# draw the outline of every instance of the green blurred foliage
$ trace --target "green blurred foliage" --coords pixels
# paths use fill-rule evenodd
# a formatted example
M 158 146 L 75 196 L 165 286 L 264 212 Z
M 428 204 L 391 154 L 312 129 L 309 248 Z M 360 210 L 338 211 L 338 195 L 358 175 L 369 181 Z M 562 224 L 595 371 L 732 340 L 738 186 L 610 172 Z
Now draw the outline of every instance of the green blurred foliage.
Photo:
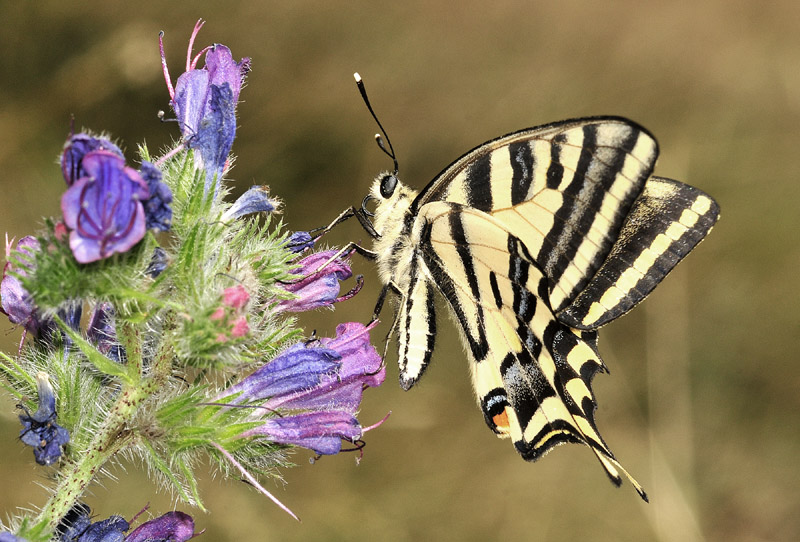
M 299 525 L 244 484 L 224 484 L 210 474 L 203 487 L 210 515 L 193 512 L 206 540 L 522 540 L 790 540 L 800 538 L 800 401 L 796 346 L 800 311 L 797 306 L 798 228 L 800 118 L 800 7 L 789 1 L 538 2 L 201 2 L 2 2 L 0 38 L 0 227 L 16 238 L 32 231 L 45 215 L 57 215 L 64 186 L 55 161 L 74 117 L 75 127 L 107 132 L 123 142 L 132 161 L 136 143 L 145 139 L 151 150 L 162 148 L 178 135 L 176 125 L 159 122 L 156 113 L 169 105 L 160 71 L 156 33 L 164 29 L 167 55 L 174 79 L 182 70 L 188 36 L 197 17 L 208 19 L 198 43 L 225 42 L 237 56 L 252 56 L 254 69 L 243 92 L 232 176 L 240 193 L 252 184 L 268 184 L 285 202 L 284 218 L 293 229 L 321 226 L 348 205 L 359 203 L 377 172 L 392 166 L 371 140 L 376 129 L 358 95 L 351 74 L 359 70 L 399 155 L 401 178 L 419 188 L 466 149 L 504 132 L 566 118 L 600 114 L 626 115 L 652 130 L 662 150 L 656 172 L 699 186 L 721 202 L 722 219 L 707 241 L 635 312 L 603 330 L 600 345 L 612 374 L 595 379 L 598 425 L 613 451 L 649 492 L 652 502 L 644 505 L 629 486 L 613 489 L 587 448 L 566 445 L 532 466 L 486 429 L 472 397 L 466 366 L 453 327 L 443 322 L 432 367 L 418 387 L 405 394 L 395 383 L 396 369 L 381 389 L 367 392 L 361 420 L 368 424 L 393 411 L 385 425 L 368 435 L 363 461 L 346 454 L 307 465 L 309 454 L 297 453 L 298 468 L 286 472 L 287 487 L 274 490 L 304 521 Z M 0 508 L 4 516 L 47 499 L 37 484 L 46 473 L 16 439 L 18 427 L 12 403 L 3 399 L 0 420 Z M 134 464 L 122 463 L 86 499 L 100 517 L 118 513 L 130 518 L 148 501 L 156 514 L 172 508 L 171 496 L 157 493 Z M 355 262 L 368 284 L 355 300 L 301 319 L 307 329 L 330 335 L 338 321 L 369 319 L 379 283 L 368 262 Z M 330 243 L 369 239 L 355 221 L 330 234 Z M 5 325 L 2 349 L 14 352 L 20 333 Z

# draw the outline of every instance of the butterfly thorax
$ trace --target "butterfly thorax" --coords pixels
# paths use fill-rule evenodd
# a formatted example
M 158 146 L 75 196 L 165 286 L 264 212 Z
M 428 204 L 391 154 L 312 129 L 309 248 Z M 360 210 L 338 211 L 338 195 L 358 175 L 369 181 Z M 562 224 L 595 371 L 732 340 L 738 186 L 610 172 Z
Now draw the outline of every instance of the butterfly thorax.
M 394 190 L 388 198 L 381 195 L 381 181 L 388 174 L 384 173 L 377 177 L 371 189 L 371 194 L 374 200 L 378 202 L 374 212 L 373 225 L 380 237 L 375 239 L 374 249 L 377 254 L 377 267 L 382 282 L 386 284 L 391 283 L 401 286 L 409 282 L 406 271 L 413 256 L 413 247 L 409 237 L 413 223 L 413 217 L 410 207 L 418 193 L 398 181 Z

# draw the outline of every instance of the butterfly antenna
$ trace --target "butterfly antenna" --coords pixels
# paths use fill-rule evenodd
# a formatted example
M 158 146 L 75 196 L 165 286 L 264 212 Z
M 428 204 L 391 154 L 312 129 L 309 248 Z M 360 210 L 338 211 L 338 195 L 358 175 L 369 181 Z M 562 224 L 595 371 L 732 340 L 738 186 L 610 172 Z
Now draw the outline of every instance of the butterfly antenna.
M 373 109 L 370 102 L 363 82 L 361 77 L 358 73 L 354 73 L 355 80 L 362 98 L 373 118 L 379 127 L 383 135 L 383 138 L 380 134 L 376 134 L 375 139 L 380 149 L 393 160 L 394 170 L 394 175 L 397 175 L 399 171 L 399 165 L 392 145 L 387 133 L 381 123 Z

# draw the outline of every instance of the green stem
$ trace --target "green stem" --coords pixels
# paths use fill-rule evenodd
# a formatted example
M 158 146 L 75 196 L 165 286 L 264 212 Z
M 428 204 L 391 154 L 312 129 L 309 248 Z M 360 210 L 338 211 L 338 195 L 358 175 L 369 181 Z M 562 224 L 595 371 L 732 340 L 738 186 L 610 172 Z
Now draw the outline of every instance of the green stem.
M 41 511 L 36 521 L 37 527 L 43 527 L 52 532 L 66 514 L 80 499 L 89 483 L 109 459 L 128 444 L 134 436 L 126 427 L 126 421 L 130 419 L 147 396 L 140 387 L 131 387 L 123 391 L 115 405 L 86 451 L 80 455 L 77 461 L 60 481 L 51 498 Z
M 52 532 L 70 509 L 78 502 L 89 484 L 108 460 L 131 443 L 135 437 L 135 433 L 129 422 L 145 402 L 160 389 L 169 377 L 171 369 L 172 349 L 170 340 L 164 340 L 151 365 L 151 376 L 137 381 L 134 385 L 124 386 L 122 392 L 89 446 L 83 453 L 76 454 L 77 460 L 61 479 L 51 498 L 41 511 L 31 532 Z M 137 334 L 131 327 L 121 326 L 120 330 L 128 341 L 128 347 Z

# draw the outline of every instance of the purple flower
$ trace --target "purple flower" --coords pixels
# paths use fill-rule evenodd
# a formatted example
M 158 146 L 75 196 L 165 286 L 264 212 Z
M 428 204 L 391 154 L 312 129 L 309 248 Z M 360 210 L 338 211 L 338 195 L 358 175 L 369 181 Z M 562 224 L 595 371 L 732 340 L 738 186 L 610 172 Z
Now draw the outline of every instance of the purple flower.
M 287 249 L 294 253 L 301 253 L 307 249 L 314 248 L 315 240 L 308 231 L 296 231 L 287 240 L 285 245 Z
M 172 202 L 173 196 L 169 187 L 161 181 L 162 177 L 161 171 L 155 166 L 149 162 L 145 161 L 141 164 L 140 173 L 144 181 L 147 183 L 149 191 L 149 197 L 144 203 L 144 209 L 147 229 L 154 229 L 160 231 L 169 231 L 171 227 L 172 211 L 170 204 Z
M 130 528 L 130 525 L 125 519 L 118 515 L 113 515 L 106 519 L 98 521 L 89 525 L 78 537 L 73 539 L 76 542 L 124 542 L 126 538 L 124 533 Z
M 335 374 L 340 366 L 338 353 L 328 348 L 309 347 L 301 342 L 290 347 L 272 360 L 238 383 L 224 391 L 224 396 L 229 396 L 237 393 L 241 394 L 233 402 L 240 403 L 287 396 L 306 389 L 313 389 L 320 385 L 323 376 Z
M 36 462 L 41 465 L 50 465 L 58 459 L 62 452 L 61 447 L 69 442 L 69 432 L 55 422 L 56 416 L 56 402 L 54 393 L 47 374 L 39 371 L 37 378 L 39 404 L 35 413 L 31 415 L 26 409 L 25 414 L 18 416 L 24 428 L 20 431 L 20 438 L 23 443 L 33 447 Z
M 34 265 L 33 258 L 40 249 L 38 240 L 30 236 L 20 239 L 15 249 L 11 249 L 13 242 L 6 241 L 6 263 L 0 288 L 0 294 L 3 298 L 0 302 L 0 312 L 5 313 L 13 324 L 22 324 L 37 342 L 53 345 L 56 337 L 60 337 L 63 345 L 71 344 L 69 337 L 60 331 L 54 320 L 42 316 L 29 292 L 24 288 L 18 276 L 27 277 L 34 272 Z M 57 313 L 59 317 L 73 329 L 78 330 L 82 313 L 81 303 L 70 303 L 58 309 Z M 18 253 L 17 261 L 12 261 L 13 251 Z
M 6 237 L 6 262 L 3 273 L 2 282 L 0 282 L 0 294 L 2 298 L 0 309 L 9 319 L 13 324 L 23 324 L 30 331 L 34 333 L 38 330 L 38 319 L 36 315 L 36 306 L 29 292 L 23 288 L 21 281 L 11 273 L 26 276 L 33 271 L 33 262 L 29 261 L 24 264 L 17 266 L 10 261 L 14 250 L 28 258 L 33 259 L 34 253 L 40 250 L 39 242 L 32 236 L 26 236 L 19 240 L 16 247 L 12 249 L 13 239 L 10 243 Z
M 88 263 L 107 258 L 116 253 L 125 253 L 143 238 L 146 230 L 145 212 L 142 202 L 149 197 L 149 188 L 139 173 L 125 165 L 124 159 L 109 151 L 101 150 L 88 152 L 82 159 L 82 168 L 87 174 L 76 181 L 62 196 L 61 206 L 65 224 L 71 230 L 69 243 L 76 260 L 81 263 Z
M 6 532 L 2 532 L 0 535 L 0 542 L 28 542 L 27 540 L 16 536 L 10 533 Z
M 94 137 L 87 134 L 83 133 L 72 135 L 65 145 L 60 161 L 63 175 L 68 187 L 80 178 L 88 176 L 82 166 L 82 162 L 85 155 L 91 151 L 102 150 L 106 150 L 124 159 L 123 153 L 117 146 L 107 139 Z
M 141 525 L 132 532 L 125 538 L 125 542 L 185 542 L 194 536 L 194 522 L 191 516 L 179 511 L 169 512 L 153 520 L 147 522 Z
M 226 222 L 259 212 L 270 213 L 274 212 L 280 203 L 275 199 L 270 199 L 269 194 L 268 187 L 264 186 L 251 186 L 248 190 L 237 199 L 233 204 L 222 216 L 221 220 Z
M 334 303 L 348 299 L 360 291 L 361 283 L 359 276 L 359 282 L 355 288 L 343 296 L 339 297 L 340 288 L 339 281 L 346 280 L 353 275 L 347 259 L 339 257 L 331 260 L 337 253 L 334 249 L 311 254 L 298 262 L 298 267 L 291 272 L 302 277 L 296 281 L 288 283 L 282 285 L 283 289 L 296 295 L 296 298 L 282 301 L 278 304 L 278 310 L 294 312 L 301 312 L 330 306 Z
M 90 515 L 92 510 L 84 503 L 79 503 L 70 510 L 57 528 L 59 542 L 123 542 L 125 538 L 125 533 L 130 527 L 130 523 L 118 515 L 113 515 L 106 519 L 92 523 Z
M 239 392 L 233 402 L 240 403 L 267 399 L 262 405 L 269 413 L 278 410 L 291 414 L 264 419 L 258 427 L 241 433 L 240 438 L 262 437 L 276 443 L 306 447 L 321 455 L 337 454 L 341 449 L 341 439 L 354 442 L 360 439 L 364 431 L 355 416 L 361 401 L 364 388 L 380 386 L 386 376 L 381 358 L 369 341 L 369 328 L 359 323 L 339 324 L 335 339 L 324 339 L 316 343 L 299 343 L 286 350 L 270 362 L 225 392 L 226 397 Z
M 312 411 L 290 416 L 267 419 L 258 427 L 242 434 L 243 437 L 249 437 L 262 436 L 270 440 L 281 444 L 305 447 L 321 455 L 332 455 L 340 453 L 342 439 L 352 442 L 359 440 L 362 435 L 362 429 L 356 417 L 344 411 Z
M 167 255 L 163 248 L 159 247 L 155 247 L 151 260 L 145 272 L 149 276 L 154 279 L 156 278 L 165 270 L 169 263 Z
M 117 342 L 114 317 L 115 313 L 113 305 L 107 302 L 103 302 L 96 305 L 88 323 L 87 332 L 87 338 L 96 345 L 98 350 L 112 360 L 118 363 L 123 363 L 126 359 L 126 354 L 124 348 Z
M 177 116 L 181 131 L 188 147 L 196 150 L 196 165 L 206 171 L 206 191 L 221 177 L 235 137 L 236 125 L 235 109 L 244 80 L 250 64 L 249 58 L 244 58 L 237 63 L 233 59 L 230 49 L 224 45 L 216 44 L 203 49 L 192 59 L 193 43 L 204 22 L 200 19 L 195 26 L 190 39 L 187 55 L 186 70 L 178 79 L 173 90 L 164 54 L 162 37 L 160 41 L 163 71 L 170 94 L 171 104 Z M 200 69 L 196 67 L 200 58 L 205 52 L 205 66 Z
M 106 519 L 91 523 L 91 509 L 83 503 L 79 503 L 70 510 L 57 528 L 58 542 L 185 542 L 194 536 L 194 523 L 192 517 L 180 511 L 166 513 L 160 517 L 143 524 L 127 535 L 123 534 L 130 529 L 130 523 L 119 515 L 113 515 Z

